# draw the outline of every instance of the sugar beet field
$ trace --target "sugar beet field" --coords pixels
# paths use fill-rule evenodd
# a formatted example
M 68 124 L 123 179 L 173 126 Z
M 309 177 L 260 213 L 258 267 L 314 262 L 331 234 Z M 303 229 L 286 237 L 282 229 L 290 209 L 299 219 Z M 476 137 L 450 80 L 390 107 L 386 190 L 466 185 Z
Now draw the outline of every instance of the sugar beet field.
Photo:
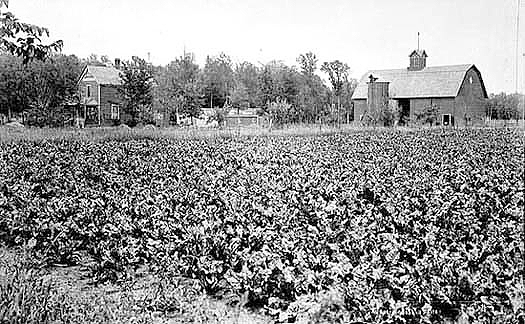
M 385 130 L 337 133 L 320 136 L 256 136 L 183 139 L 142 137 L 121 139 L 18 141 L 0 143 L 0 239 L 7 248 L 24 247 L 46 266 L 88 264 L 90 277 L 97 282 L 123 282 L 137 269 L 148 265 L 149 271 L 164 278 L 186 277 L 197 281 L 201 290 L 218 299 L 234 295 L 245 309 L 262 310 L 275 321 L 295 322 L 308 313 L 312 322 L 433 323 L 461 318 L 471 322 L 516 323 L 523 314 L 524 236 L 524 135 L 511 130 L 497 129 L 423 130 L 407 131 Z

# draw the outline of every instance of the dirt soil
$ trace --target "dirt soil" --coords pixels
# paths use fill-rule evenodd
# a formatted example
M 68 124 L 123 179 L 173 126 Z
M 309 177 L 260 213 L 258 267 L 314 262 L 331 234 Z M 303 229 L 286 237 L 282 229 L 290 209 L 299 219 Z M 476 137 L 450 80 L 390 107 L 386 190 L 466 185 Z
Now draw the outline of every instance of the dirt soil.
M 42 275 L 52 283 L 53 287 L 69 301 L 70 311 L 79 314 L 71 317 L 85 318 L 86 313 L 94 319 L 90 323 L 101 323 L 107 319 L 114 323 L 214 323 L 236 324 L 247 323 L 261 324 L 273 322 L 270 318 L 241 307 L 238 302 L 226 297 L 222 300 L 213 299 L 201 292 L 197 282 L 182 278 L 159 278 L 153 275 L 147 268 L 139 269 L 134 277 L 119 284 L 109 284 L 95 285 L 89 275 L 89 270 L 84 266 L 65 267 L 61 265 L 43 269 Z M 21 253 L 12 249 L 0 247 L 0 268 L 17 264 L 16 259 L 22 257 Z

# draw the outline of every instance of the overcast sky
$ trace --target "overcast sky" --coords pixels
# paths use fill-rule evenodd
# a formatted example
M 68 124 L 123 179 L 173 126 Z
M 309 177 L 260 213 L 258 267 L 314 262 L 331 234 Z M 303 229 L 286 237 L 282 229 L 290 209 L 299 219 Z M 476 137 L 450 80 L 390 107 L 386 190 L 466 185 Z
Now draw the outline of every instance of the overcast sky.
M 421 48 L 426 50 L 429 56 L 427 66 L 474 63 L 481 70 L 488 92 L 515 91 L 515 49 L 517 0 L 263 0 L 151 0 L 147 1 L 129 0 L 10 0 L 10 10 L 23 21 L 50 28 L 52 39 L 63 39 L 65 53 L 85 57 L 92 53 L 126 59 L 136 55 L 146 58 L 149 51 L 154 64 L 166 64 L 186 50 L 194 52 L 201 67 L 206 57 L 223 52 L 231 56 L 234 61 L 267 62 L 276 58 L 292 66 L 298 54 L 313 51 L 321 62 L 338 59 L 350 65 L 352 77 L 359 78 L 369 69 L 402 68 L 408 66 L 408 54 L 417 47 L 417 32 L 421 32 Z M 522 3 L 522 14 L 520 55 L 525 52 L 525 5 Z M 520 63 L 520 90 L 524 87 L 525 66 Z

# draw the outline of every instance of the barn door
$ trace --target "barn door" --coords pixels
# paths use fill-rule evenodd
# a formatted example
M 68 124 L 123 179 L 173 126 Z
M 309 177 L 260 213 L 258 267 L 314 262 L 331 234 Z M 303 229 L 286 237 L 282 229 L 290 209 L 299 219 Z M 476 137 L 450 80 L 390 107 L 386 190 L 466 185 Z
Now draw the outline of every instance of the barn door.
M 449 114 L 443 114 L 442 117 L 442 125 L 445 126 L 450 126 L 451 124 L 451 115 Z

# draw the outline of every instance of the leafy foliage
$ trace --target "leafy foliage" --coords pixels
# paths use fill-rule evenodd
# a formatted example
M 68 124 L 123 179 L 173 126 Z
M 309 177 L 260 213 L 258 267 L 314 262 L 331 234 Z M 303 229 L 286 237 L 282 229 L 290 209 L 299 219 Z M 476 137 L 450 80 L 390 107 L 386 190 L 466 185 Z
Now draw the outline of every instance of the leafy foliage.
M 357 86 L 357 82 L 349 82 L 348 75 L 350 68 L 347 64 L 337 60 L 330 62 L 324 62 L 321 67 L 321 71 L 327 74 L 331 83 L 333 91 L 333 95 L 337 100 L 337 105 L 336 120 L 339 125 L 340 121 L 342 104 L 341 101 L 343 93 L 346 91 L 347 99 L 350 99 L 354 89 Z M 353 86 L 353 88 L 349 88 L 349 84 Z
M 23 59 L 23 63 L 27 64 L 35 59 L 39 60 L 43 60 L 53 53 L 61 50 L 64 43 L 60 40 L 47 45 L 42 44 L 42 37 L 49 37 L 49 29 L 21 22 L 10 12 L 2 12 L 3 7 L 8 8 L 9 0 L 2 0 L 0 3 L 0 50 L 4 50 Z
M 525 98 L 523 94 L 512 94 L 501 93 L 497 94 L 491 94 L 487 104 L 488 104 L 488 110 L 490 118 L 495 119 L 509 120 L 510 119 L 516 119 L 520 118 L 524 108 L 520 105 L 523 105 L 523 101 Z
M 297 59 L 301 70 L 300 86 L 298 100 L 298 105 L 302 114 L 299 119 L 311 122 L 319 121 L 319 117 L 326 114 L 326 105 L 329 101 L 328 94 L 328 90 L 319 76 L 315 74 L 317 70 L 317 64 L 318 60 L 315 54 L 311 52 L 305 54 L 301 54 Z M 349 99 L 346 103 L 350 104 Z
M 232 93 L 235 84 L 234 77 L 233 64 L 229 56 L 223 53 L 215 57 L 208 56 L 202 72 L 203 81 L 202 79 L 203 92 L 206 98 L 205 107 L 223 107 L 228 100 L 228 98 Z
M 99 280 L 120 280 L 130 268 L 146 263 L 198 280 L 208 293 L 218 295 L 230 292 L 247 298 L 247 306 L 262 307 L 284 321 L 299 317 L 307 308 L 318 321 L 344 322 L 405 323 L 435 322 L 461 316 L 477 321 L 515 322 L 523 312 L 523 247 L 524 170 L 522 158 L 523 137 L 508 130 L 467 129 L 438 131 L 428 129 L 408 132 L 390 131 L 340 134 L 318 137 L 267 137 L 199 139 L 138 139 L 100 141 L 57 141 L 6 143 L 0 144 L 0 239 L 11 245 L 33 240 L 34 251 L 53 263 L 75 264 L 85 254 L 91 256 L 93 273 Z
M 15 114 L 25 111 L 29 114 L 33 123 L 52 125 L 56 115 L 64 115 L 59 113 L 60 106 L 66 102 L 74 101 L 76 94 L 76 83 L 81 70 L 79 59 L 73 55 L 68 56 L 60 54 L 53 54 L 45 61 L 34 61 L 25 65 L 21 59 L 11 55 L 0 55 L 0 112 L 8 115 Z
M 401 107 L 394 100 L 390 100 L 380 105 L 379 109 L 375 110 L 367 110 L 361 121 L 362 124 L 368 126 L 396 126 L 401 120 Z
M 179 115 L 186 117 L 197 117 L 201 114 L 202 100 L 200 73 L 199 67 L 195 62 L 195 58 L 193 54 L 188 53 L 183 57 L 177 58 L 164 68 L 160 68 L 156 76 L 157 83 L 156 92 L 156 97 L 160 105 L 170 110 L 171 118 L 175 123 L 179 123 Z
M 134 56 L 131 62 L 124 62 L 121 76 L 123 84 L 119 89 L 124 99 L 124 110 L 131 116 L 131 120 L 128 122 L 132 127 L 140 123 L 146 123 L 151 121 L 150 113 L 153 101 L 153 73 L 151 65 L 141 58 Z
M 224 126 L 226 122 L 226 118 L 230 110 L 229 106 L 224 108 L 214 108 L 212 113 L 207 122 L 207 123 L 216 122 L 219 127 L 220 127 Z
M 338 60 L 330 62 L 324 62 L 320 70 L 327 73 L 331 84 L 334 90 L 336 98 L 337 96 L 338 98 L 341 93 L 344 83 L 348 76 L 348 73 L 350 69 L 348 65 Z
M 437 123 L 438 119 L 439 110 L 439 106 L 438 106 L 434 104 L 431 104 L 426 106 L 420 111 L 418 111 L 414 112 L 415 117 L 417 122 L 418 122 L 424 125 L 424 124 L 428 124 L 431 126 Z

